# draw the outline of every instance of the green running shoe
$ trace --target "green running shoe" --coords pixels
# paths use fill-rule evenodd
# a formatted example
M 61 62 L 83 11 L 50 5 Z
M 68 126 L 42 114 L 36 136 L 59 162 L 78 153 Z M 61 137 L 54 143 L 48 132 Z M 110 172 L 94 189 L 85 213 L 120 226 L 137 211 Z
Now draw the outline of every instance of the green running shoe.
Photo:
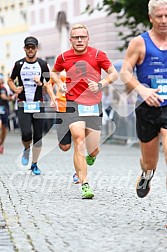
M 92 166 L 94 163 L 96 159 L 96 156 L 92 157 L 94 156 L 87 155 L 86 157 L 86 161 L 89 166 Z
M 82 186 L 82 199 L 91 199 L 95 196 L 94 195 L 91 188 L 90 187 L 88 183 L 84 183 Z

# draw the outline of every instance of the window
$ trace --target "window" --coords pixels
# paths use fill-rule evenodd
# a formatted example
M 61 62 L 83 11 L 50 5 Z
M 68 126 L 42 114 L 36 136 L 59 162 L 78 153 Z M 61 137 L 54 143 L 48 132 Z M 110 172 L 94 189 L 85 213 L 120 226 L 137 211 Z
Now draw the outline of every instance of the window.
M 53 5 L 49 7 L 49 17 L 50 21 L 54 21 L 55 19 L 55 10 L 54 5 Z
M 11 52 L 10 44 L 8 43 L 6 43 L 6 58 L 9 58 L 10 56 L 10 50 Z
M 74 2 L 75 9 L 74 7 L 74 14 L 75 16 L 79 16 L 80 14 L 80 1 L 76 0 Z
M 28 3 L 33 4 L 34 2 L 34 0 L 29 0 Z
M 44 23 L 45 21 L 45 14 L 44 16 L 45 12 L 44 14 L 44 9 L 40 9 L 39 13 L 39 17 L 40 21 L 39 19 L 40 23 Z
M 30 17 L 30 22 L 32 25 L 36 23 L 36 20 L 35 11 L 32 11 Z

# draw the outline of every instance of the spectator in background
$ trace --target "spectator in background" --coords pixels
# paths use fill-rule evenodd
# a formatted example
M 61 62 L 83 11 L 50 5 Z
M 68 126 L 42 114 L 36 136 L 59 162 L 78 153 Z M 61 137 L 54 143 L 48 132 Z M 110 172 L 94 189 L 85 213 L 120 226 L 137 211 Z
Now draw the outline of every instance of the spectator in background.
M 14 94 L 13 96 L 9 95 L 8 96 L 7 88 L 5 86 L 3 76 L 4 75 L 0 74 L 0 153 L 3 154 L 4 150 L 4 143 L 7 133 L 8 129 L 8 125 L 9 107 L 9 101 L 13 100 L 14 98 Z

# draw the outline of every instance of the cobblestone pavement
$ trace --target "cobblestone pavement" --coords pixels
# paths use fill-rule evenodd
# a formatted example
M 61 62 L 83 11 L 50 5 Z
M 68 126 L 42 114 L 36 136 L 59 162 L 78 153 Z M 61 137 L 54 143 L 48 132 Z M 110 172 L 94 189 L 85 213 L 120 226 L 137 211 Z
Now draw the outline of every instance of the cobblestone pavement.
M 39 163 L 39 167 L 42 172 L 41 176 L 30 175 L 29 166 L 23 168 L 20 163 L 20 157 L 22 150 L 20 135 L 19 133 L 15 134 L 9 133 L 6 141 L 4 154 L 0 156 L 0 252 L 29 252 L 33 251 L 40 252 L 118 252 L 154 252 L 167 251 L 167 231 L 165 227 L 167 223 L 166 204 L 166 168 L 162 150 L 160 153 L 160 157 L 157 171 L 153 180 L 151 192 L 146 198 L 140 199 L 136 196 L 135 189 L 136 178 L 140 174 L 139 161 L 140 151 L 138 147 L 132 147 L 128 145 L 124 145 L 102 144 L 100 153 L 94 166 L 89 167 L 89 179 L 95 194 L 94 200 L 82 200 L 80 186 L 72 184 L 73 167 L 72 158 L 73 150 L 64 153 L 56 147 L 57 143 L 55 133 L 53 132 L 45 137 L 43 141 L 44 146 Z

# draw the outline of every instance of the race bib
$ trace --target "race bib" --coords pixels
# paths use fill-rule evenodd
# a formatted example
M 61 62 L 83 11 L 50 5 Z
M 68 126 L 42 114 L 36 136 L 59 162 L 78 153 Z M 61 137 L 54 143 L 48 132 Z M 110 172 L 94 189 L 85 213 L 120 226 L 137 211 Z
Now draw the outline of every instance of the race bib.
M 5 114 L 5 107 L 4 106 L 0 106 L 0 114 Z
M 167 79 L 152 79 L 151 82 L 151 88 L 155 88 L 153 89 L 159 88 L 158 96 L 159 94 L 163 99 L 167 99 Z
M 79 104 L 78 106 L 78 110 L 79 116 L 99 116 L 99 108 L 98 104 L 94 105 L 86 106 L 88 105 L 83 105 Z
M 38 101 L 34 102 L 24 102 L 24 112 L 27 113 L 31 113 L 40 112 L 40 102 Z

